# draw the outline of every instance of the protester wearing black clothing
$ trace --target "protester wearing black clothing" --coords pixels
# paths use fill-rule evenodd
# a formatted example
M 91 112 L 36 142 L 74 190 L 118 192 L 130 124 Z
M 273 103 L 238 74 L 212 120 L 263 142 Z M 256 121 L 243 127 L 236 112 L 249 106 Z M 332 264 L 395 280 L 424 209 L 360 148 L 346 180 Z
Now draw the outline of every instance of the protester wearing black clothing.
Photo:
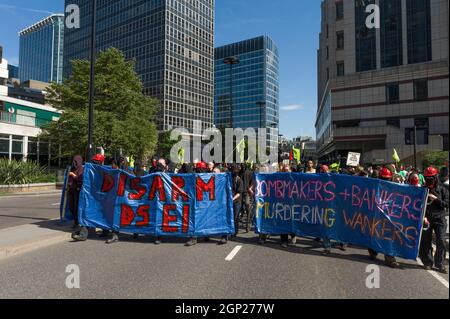
M 238 235 L 239 223 L 239 214 L 241 209 L 242 201 L 242 195 L 244 191 L 244 185 L 242 180 L 240 176 L 239 175 L 240 169 L 238 165 L 233 165 L 232 170 L 232 187 L 233 203 L 233 207 L 235 226 L 235 232 L 234 236 Z
M 449 205 L 449 194 L 447 189 L 440 184 L 438 178 L 440 171 L 433 167 L 429 167 L 424 171 L 426 185 L 429 189 L 429 194 L 426 212 L 426 217 L 430 226 L 428 229 L 423 231 L 422 236 L 419 255 L 425 269 L 430 270 L 434 265 L 440 273 L 447 273 L 444 264 L 446 255 L 445 236 L 447 227 L 445 217 L 445 209 L 448 209 Z M 435 233 L 436 241 L 436 250 L 433 261 L 433 247 L 432 249 L 433 232 Z
M 72 238 L 76 241 L 83 241 L 87 240 L 88 234 L 88 230 L 85 226 L 81 227 L 79 225 L 78 206 L 80 193 L 83 183 L 83 175 L 84 171 L 83 166 L 83 161 L 82 156 L 78 155 L 73 158 L 72 166 L 69 174 L 68 187 L 69 187 L 68 196 L 69 208 L 73 216 L 74 220 L 74 226 L 75 230 L 72 234 Z
M 255 179 L 254 172 L 247 166 L 243 165 L 242 170 L 243 168 L 242 176 L 243 188 L 242 201 L 243 207 L 246 213 L 247 218 L 246 223 L 246 229 L 247 233 L 250 232 L 252 221 L 253 216 L 253 212 L 254 184 Z
M 70 170 L 68 182 L 68 203 L 69 209 L 74 219 L 74 225 L 75 227 L 79 225 L 78 218 L 78 207 L 79 197 L 83 182 L 83 174 L 84 170 L 82 164 L 83 166 L 83 160 L 81 156 L 77 155 L 73 159 L 72 165 Z

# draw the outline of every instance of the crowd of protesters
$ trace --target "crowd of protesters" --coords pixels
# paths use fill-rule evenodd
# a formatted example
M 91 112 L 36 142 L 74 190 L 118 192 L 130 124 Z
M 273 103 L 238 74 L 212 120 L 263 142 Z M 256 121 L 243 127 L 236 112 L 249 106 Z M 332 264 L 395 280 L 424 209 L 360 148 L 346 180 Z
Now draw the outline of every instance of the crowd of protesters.
M 185 163 L 179 167 L 168 160 L 155 158 L 147 165 L 138 161 L 131 167 L 125 157 L 121 157 L 117 160 L 113 159 L 106 161 L 104 155 L 97 155 L 91 160 L 96 165 L 108 165 L 114 169 L 120 169 L 139 177 L 154 173 L 176 173 L 180 174 L 197 173 L 209 174 L 232 173 L 232 186 L 235 233 L 231 236 L 223 236 L 217 244 L 223 245 L 235 239 L 241 226 L 249 233 L 252 226 L 254 206 L 255 173 L 277 173 L 334 174 L 343 174 L 368 178 L 373 178 L 395 183 L 408 184 L 414 187 L 425 187 L 429 188 L 429 194 L 420 246 L 419 256 L 424 265 L 424 269 L 430 270 L 433 266 L 442 273 L 447 273 L 444 263 L 446 254 L 445 238 L 446 230 L 446 221 L 445 217 L 448 212 L 449 202 L 449 188 L 448 160 L 443 168 L 428 167 L 423 172 L 411 166 L 407 167 L 391 164 L 382 166 L 352 167 L 341 168 L 339 163 L 316 165 L 313 161 L 309 161 L 303 166 L 294 161 L 289 164 L 276 163 L 271 165 L 261 164 L 252 165 L 248 164 L 220 164 L 195 161 L 191 164 Z M 70 172 L 68 184 L 68 204 L 75 220 L 73 237 L 74 241 L 85 241 L 89 235 L 86 227 L 80 227 L 78 223 L 78 200 L 83 181 L 83 161 L 81 156 L 75 156 Z M 296 243 L 296 234 L 281 234 L 281 246 L 285 248 Z M 323 242 L 323 256 L 330 255 L 332 246 L 329 238 L 316 238 L 315 242 Z M 115 232 L 103 231 L 100 237 L 108 237 L 106 243 L 111 244 L 119 241 L 119 234 Z M 385 256 L 385 262 L 389 267 L 396 268 L 400 266 L 395 257 L 391 256 Z M 259 234 L 258 244 L 264 245 L 270 236 Z M 192 236 L 185 246 L 195 246 L 198 242 L 198 238 Z M 369 258 L 375 260 L 378 254 L 375 250 L 368 248 Z M 347 243 L 337 243 L 338 250 L 346 251 Z M 162 237 L 157 237 L 154 242 L 157 246 L 162 243 Z M 436 250 L 433 256 L 433 232 L 435 236 Z M 201 238 L 205 241 L 210 241 L 210 238 Z M 138 235 L 134 233 L 134 238 L 139 239 Z

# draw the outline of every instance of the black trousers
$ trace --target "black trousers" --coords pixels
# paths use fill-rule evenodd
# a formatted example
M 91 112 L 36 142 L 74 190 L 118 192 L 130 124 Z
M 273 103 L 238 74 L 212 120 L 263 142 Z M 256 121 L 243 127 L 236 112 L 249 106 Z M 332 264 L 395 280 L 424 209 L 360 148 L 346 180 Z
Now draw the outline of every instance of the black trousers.
M 433 218 L 430 222 L 430 226 L 428 230 L 422 232 L 422 236 L 419 253 L 420 258 L 422 262 L 425 266 L 433 267 L 433 263 L 436 268 L 443 268 L 446 255 L 446 247 L 445 243 L 446 227 L 447 227 L 445 217 L 443 214 L 442 216 Z M 436 241 L 436 251 L 433 259 L 433 249 L 432 244 L 433 236 L 433 232 L 435 233 Z
M 235 234 L 233 235 L 237 236 L 239 228 L 239 216 L 242 205 L 242 201 L 240 199 L 234 202 L 233 203 L 234 218 L 235 224 Z
M 69 189 L 68 196 L 68 201 L 69 209 L 73 216 L 75 225 L 79 225 L 78 216 L 78 207 L 80 192 L 76 189 Z

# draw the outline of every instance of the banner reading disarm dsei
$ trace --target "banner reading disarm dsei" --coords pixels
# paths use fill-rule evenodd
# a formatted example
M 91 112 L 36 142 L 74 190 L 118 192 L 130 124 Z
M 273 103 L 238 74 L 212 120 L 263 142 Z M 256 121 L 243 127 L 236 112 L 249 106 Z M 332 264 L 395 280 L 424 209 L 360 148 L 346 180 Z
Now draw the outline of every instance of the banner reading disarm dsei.
M 428 192 L 427 188 L 421 188 L 387 182 L 375 179 L 334 174 L 319 174 L 278 173 L 274 174 L 257 174 L 255 191 L 256 205 L 256 213 L 255 220 L 257 232 L 265 234 L 295 234 L 299 236 L 325 238 L 369 248 L 381 253 L 413 260 L 417 258 Z
M 234 227 L 231 182 L 231 176 L 227 174 L 171 174 L 157 173 L 138 178 L 126 172 L 86 163 L 85 168 L 83 186 L 80 194 L 79 207 L 79 220 L 81 225 L 122 232 L 158 236 L 193 237 L 230 235 L 234 233 Z

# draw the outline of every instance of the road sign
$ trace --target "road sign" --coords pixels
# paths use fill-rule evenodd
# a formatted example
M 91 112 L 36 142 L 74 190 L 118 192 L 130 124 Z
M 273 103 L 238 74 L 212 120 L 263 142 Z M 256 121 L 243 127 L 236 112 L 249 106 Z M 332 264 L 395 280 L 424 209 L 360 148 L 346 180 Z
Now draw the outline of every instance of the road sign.
M 359 166 L 361 154 L 359 153 L 349 152 L 347 158 L 347 166 L 355 167 Z

